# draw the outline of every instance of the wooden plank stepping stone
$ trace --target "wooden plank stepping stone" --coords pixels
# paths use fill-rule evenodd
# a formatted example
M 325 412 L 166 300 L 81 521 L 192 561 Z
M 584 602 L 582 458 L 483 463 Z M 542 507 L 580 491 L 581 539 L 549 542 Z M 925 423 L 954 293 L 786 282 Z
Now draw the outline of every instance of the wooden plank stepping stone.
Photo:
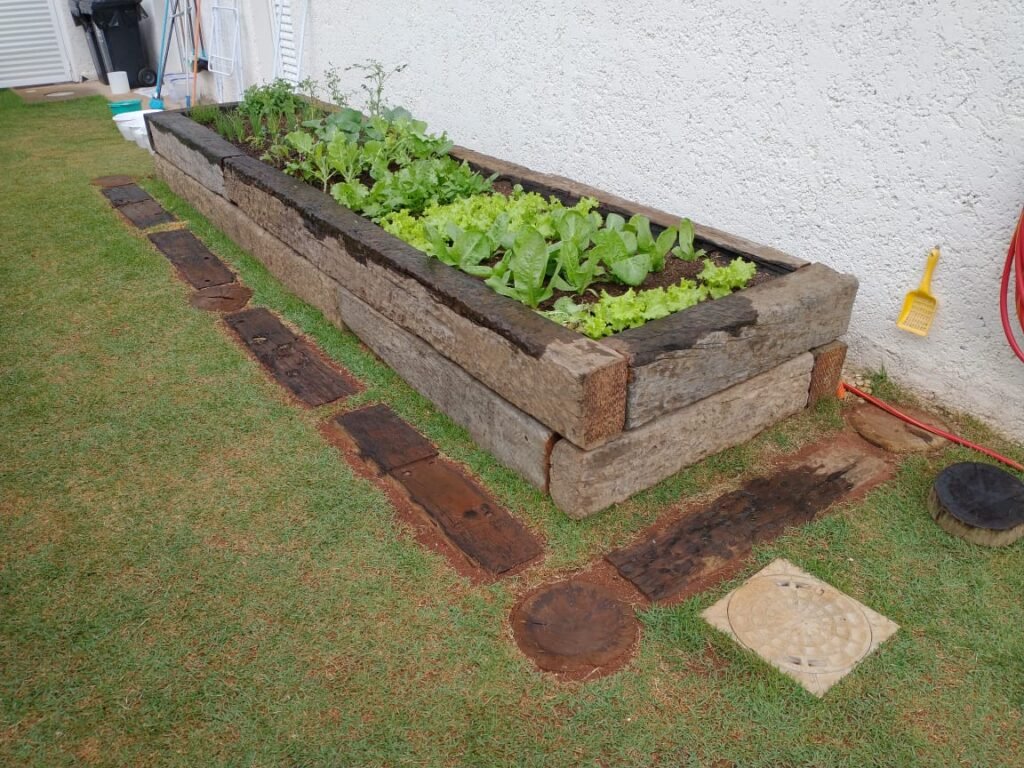
M 411 463 L 436 456 L 437 452 L 432 444 L 404 421 L 389 406 L 375 405 L 339 415 L 336 420 L 353 438 L 362 457 L 375 461 L 386 473 Z
M 116 208 L 130 223 L 140 229 L 148 229 L 156 226 L 173 222 L 177 220 L 173 215 L 166 211 L 153 199 L 137 202 L 130 202 Z
M 147 192 L 137 185 L 133 183 L 117 186 L 111 186 L 103 189 L 102 193 L 114 207 L 120 207 L 130 203 L 137 203 L 145 201 L 149 201 L 153 199 Z
M 307 405 L 318 406 L 335 401 L 358 391 L 358 385 L 322 359 L 310 344 L 297 336 L 266 308 L 255 308 L 227 315 L 224 320 L 273 377 Z
M 492 574 L 502 574 L 539 556 L 543 550 L 536 538 L 477 484 L 447 460 L 438 457 L 406 465 L 390 474 L 406 488 L 412 500 L 424 509 L 448 539 L 473 561 Z
M 338 415 L 334 421 L 350 435 L 363 458 L 370 459 L 405 489 L 410 499 L 421 508 L 446 538 L 470 560 L 492 575 L 500 575 L 536 558 L 542 551 L 542 545 L 531 532 L 505 510 L 479 485 L 454 464 L 440 456 L 433 445 L 385 405 L 377 405 Z
M 863 403 L 850 410 L 846 417 L 847 422 L 867 441 L 885 450 L 897 453 L 920 452 L 934 450 L 949 444 L 946 439 L 909 424 L 870 404 Z M 899 410 L 920 421 L 946 430 L 946 425 L 935 416 L 913 408 L 901 408 Z
M 236 312 L 244 307 L 252 296 L 252 290 L 245 286 L 238 283 L 228 283 L 230 284 L 210 286 L 194 292 L 190 299 L 190 304 L 194 307 L 207 311 L 228 312 Z
M 769 476 L 755 478 L 739 489 L 721 496 L 706 507 L 647 533 L 635 544 L 609 553 L 606 558 L 621 574 L 652 601 L 683 597 L 708 587 L 715 580 L 738 568 L 754 544 L 776 538 L 788 527 L 806 523 L 838 501 L 863 492 L 885 480 L 891 472 L 889 465 L 854 435 L 816 447 L 791 464 Z
M 150 234 L 149 239 L 173 264 L 183 279 L 197 289 L 233 283 L 236 279 L 235 274 L 200 241 L 189 230 L 181 229 Z
M 518 646 L 542 670 L 589 678 L 609 674 L 624 665 L 637 645 L 639 626 L 631 607 L 617 598 L 605 587 L 587 582 L 572 580 L 543 587 L 529 595 L 512 612 L 512 630 Z
M 949 533 L 972 543 L 992 547 L 1008 546 L 1024 536 L 1024 483 L 1003 469 L 991 465 L 973 462 L 965 462 L 949 466 L 937 476 L 928 500 L 929 511 L 939 526 Z

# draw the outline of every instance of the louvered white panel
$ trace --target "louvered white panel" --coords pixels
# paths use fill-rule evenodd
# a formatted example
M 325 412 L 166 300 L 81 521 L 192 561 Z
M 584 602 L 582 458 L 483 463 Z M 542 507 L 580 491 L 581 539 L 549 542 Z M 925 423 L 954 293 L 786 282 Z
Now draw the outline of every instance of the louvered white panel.
M 51 0 L 0 0 L 0 88 L 25 86 L 64 82 L 71 79 L 70 67 Z
M 272 6 L 275 40 L 274 76 L 282 78 L 296 84 L 300 78 L 302 47 L 302 30 L 305 24 L 306 3 L 300 2 L 296 3 L 297 17 L 293 17 L 293 0 L 272 0 Z M 293 20 L 298 20 L 302 26 L 297 30 Z

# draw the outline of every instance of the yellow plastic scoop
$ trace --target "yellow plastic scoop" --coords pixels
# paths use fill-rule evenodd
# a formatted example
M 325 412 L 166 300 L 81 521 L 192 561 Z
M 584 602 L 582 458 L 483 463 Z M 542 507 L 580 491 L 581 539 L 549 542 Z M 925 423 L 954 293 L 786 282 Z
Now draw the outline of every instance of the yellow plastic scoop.
M 927 336 L 937 309 L 937 301 L 930 291 L 932 275 L 939 259 L 940 252 L 938 246 L 929 253 L 923 278 L 917 290 L 911 291 L 907 293 L 897 324 L 900 329 L 922 336 Z

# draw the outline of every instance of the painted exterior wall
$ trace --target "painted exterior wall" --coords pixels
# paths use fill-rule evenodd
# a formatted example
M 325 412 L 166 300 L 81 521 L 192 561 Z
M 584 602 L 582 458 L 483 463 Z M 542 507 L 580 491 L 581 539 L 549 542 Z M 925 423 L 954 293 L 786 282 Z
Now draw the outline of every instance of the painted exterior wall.
M 311 1 L 305 43 L 306 74 L 371 58 L 410 65 L 389 87 L 390 96 L 463 144 L 541 170 L 568 176 L 855 274 L 862 283 L 848 340 L 854 365 L 886 369 L 893 378 L 952 406 L 973 412 L 1009 434 L 1024 438 L 1024 368 L 1009 351 L 998 320 L 997 288 L 1003 257 L 1024 197 L 1024 5 L 1016 0 L 821 1 L 811 4 L 782 0 L 753 4 L 731 0 L 682 4 L 644 0 L 628 5 L 603 1 L 383 0 L 332 3 Z M 941 303 L 930 337 L 914 337 L 894 327 L 904 293 L 918 283 L 928 249 L 939 243 L 944 252 L 932 287 Z M 248 69 L 250 81 L 270 76 L 267 64 Z

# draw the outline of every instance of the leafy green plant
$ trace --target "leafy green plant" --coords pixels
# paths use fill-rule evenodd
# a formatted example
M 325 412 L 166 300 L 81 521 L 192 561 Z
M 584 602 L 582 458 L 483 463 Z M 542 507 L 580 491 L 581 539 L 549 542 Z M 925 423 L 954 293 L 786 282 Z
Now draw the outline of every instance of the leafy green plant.
M 681 222 L 678 228 L 679 245 L 672 249 L 672 253 L 684 261 L 694 261 L 704 256 L 706 252 L 702 249 L 694 250 L 694 240 L 695 234 L 693 222 L 688 218 L 684 218 Z
M 727 266 L 717 266 L 709 259 L 704 259 L 704 268 L 697 277 L 706 285 L 712 298 L 720 298 L 746 286 L 756 273 L 756 265 L 741 258 L 735 258 Z
M 542 314 L 557 322 L 578 330 L 588 336 L 597 339 L 631 328 L 639 327 L 647 322 L 693 306 L 706 299 L 709 295 L 707 289 L 690 280 L 683 279 L 679 284 L 665 288 L 655 288 L 637 292 L 631 288 L 620 296 L 612 296 L 603 291 L 598 301 L 590 304 L 578 304 L 566 296 L 557 300 L 553 309 Z
M 315 180 L 320 186 L 323 191 L 327 191 L 331 180 L 336 173 L 328 153 L 329 146 L 324 143 L 316 141 L 311 135 L 303 131 L 293 131 L 285 136 L 285 149 L 294 151 L 296 159 L 288 163 L 285 168 L 286 172 Z
M 593 255 L 608 267 L 609 271 L 618 281 L 630 286 L 640 286 L 652 271 L 659 271 L 664 268 L 665 258 L 676 238 L 676 229 L 668 228 L 656 239 L 651 235 L 650 222 L 645 216 L 635 215 L 627 221 L 620 215 L 611 212 L 606 218 L 603 228 L 594 232 L 592 236 L 594 242 Z
M 548 246 L 542 234 L 535 227 L 524 227 L 516 235 L 506 259 L 494 269 L 491 277 L 486 280 L 487 284 L 500 294 L 517 299 L 531 308 L 535 308 L 553 295 L 554 288 L 548 279 L 549 257 Z

